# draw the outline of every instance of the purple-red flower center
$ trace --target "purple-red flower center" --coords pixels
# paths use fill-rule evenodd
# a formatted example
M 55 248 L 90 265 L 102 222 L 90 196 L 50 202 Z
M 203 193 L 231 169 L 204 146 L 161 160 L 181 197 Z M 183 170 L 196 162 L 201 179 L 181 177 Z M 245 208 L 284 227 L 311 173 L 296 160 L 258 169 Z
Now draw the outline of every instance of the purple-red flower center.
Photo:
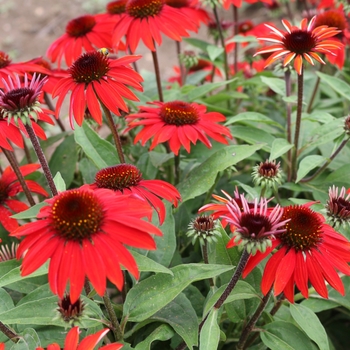
M 206 232 L 214 229 L 215 225 L 215 223 L 213 218 L 214 217 L 210 215 L 208 216 L 200 216 L 196 218 L 193 222 L 193 229 L 197 231 L 198 232 Z
M 11 62 L 11 60 L 10 60 L 8 55 L 5 52 L 1 51 L 0 52 L 0 69 L 3 68 L 7 67 Z
M 179 101 L 171 101 L 173 102 L 168 102 L 163 105 L 160 110 L 160 116 L 163 121 L 167 124 L 178 126 L 196 124 L 199 119 L 198 111 L 190 103 Z
M 84 304 L 80 298 L 78 298 L 78 300 L 71 304 L 70 295 L 68 294 L 61 299 L 59 299 L 58 303 L 58 307 L 60 307 L 56 310 L 61 314 L 62 317 L 65 322 L 69 322 L 78 318 L 82 315 L 84 308 Z
M 69 71 L 74 81 L 78 83 L 89 83 L 95 80 L 99 80 L 106 75 L 109 70 L 109 63 L 107 55 L 106 55 L 99 51 L 94 51 L 82 54 L 72 65 L 69 69 Z
M 316 247 L 322 240 L 322 222 L 317 213 L 307 207 L 295 205 L 284 208 L 284 212 L 281 220 L 285 220 L 290 219 L 290 221 L 286 223 L 285 227 L 286 231 L 279 236 L 283 244 L 298 251 L 304 251 Z
M 257 234 L 271 231 L 272 227 L 271 223 L 267 216 L 262 215 L 257 213 L 242 213 L 242 215 L 240 219 L 240 226 L 245 229 L 241 231 L 240 231 L 243 236 L 248 236 L 245 238 L 259 238 Z
M 126 5 L 126 11 L 130 16 L 138 18 L 142 18 L 151 16 L 155 16 L 159 14 L 162 9 L 164 5 L 164 0 L 129 0 Z
M 116 14 L 120 14 L 125 13 L 127 0 L 116 0 L 118 1 L 113 1 L 107 4 L 107 5 L 106 9 L 108 13 L 112 15 Z
M 123 191 L 125 188 L 129 188 L 137 185 L 142 179 L 142 175 L 140 171 L 136 166 L 129 164 L 117 164 L 119 165 L 109 167 L 98 171 L 95 177 L 95 184 L 100 188 L 107 188 L 107 189 Z
M 26 108 L 30 107 L 36 102 L 36 98 L 37 94 L 33 89 L 28 88 L 20 88 L 11 90 L 3 95 L 1 99 L 0 105 L 4 110 L 11 111 L 17 111 Z
M 86 15 L 74 19 L 69 22 L 66 27 L 66 32 L 69 36 L 74 37 L 80 37 L 85 35 L 90 32 L 93 28 L 95 26 L 96 22 L 93 16 L 91 15 Z
M 66 240 L 81 241 L 84 239 L 88 239 L 100 229 L 104 216 L 103 207 L 97 197 L 93 192 L 74 190 L 68 190 L 57 195 L 51 209 L 52 226 L 55 232 L 62 238 Z
M 291 32 L 292 33 L 287 33 L 283 39 L 283 41 L 285 48 L 291 52 L 298 54 L 308 53 L 314 49 L 316 44 L 316 40 L 312 33 L 308 31 L 299 29 Z
M 188 1 L 189 0 L 165 0 L 166 4 L 172 7 L 177 8 L 187 7 L 189 6 Z
M 241 33 L 245 33 L 253 29 L 254 27 L 253 23 L 250 21 L 245 21 L 240 24 L 239 24 L 238 28 L 238 32 Z

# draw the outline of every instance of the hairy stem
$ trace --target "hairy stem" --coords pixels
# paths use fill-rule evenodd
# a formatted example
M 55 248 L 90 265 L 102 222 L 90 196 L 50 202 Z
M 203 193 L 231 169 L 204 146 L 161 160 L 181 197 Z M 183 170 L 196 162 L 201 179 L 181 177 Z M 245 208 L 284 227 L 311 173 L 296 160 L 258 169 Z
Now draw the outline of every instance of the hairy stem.
M 40 145 L 39 141 L 34 131 L 31 126 L 32 125 L 25 124 L 25 128 L 28 134 L 36 154 L 43 170 L 46 179 L 50 189 L 53 196 L 57 196 L 58 192 L 54 182 L 52 174 L 48 165 L 48 163 Z
M 253 316 L 252 316 L 250 320 L 243 330 L 240 338 L 238 343 L 236 347 L 236 350 L 241 350 L 245 349 L 245 347 L 247 340 L 253 329 L 256 323 L 259 319 L 262 313 L 266 307 L 271 295 L 272 291 L 272 286 L 268 293 L 264 296 L 259 305 Z
M 208 253 L 208 244 L 207 240 L 204 240 L 204 245 L 200 246 L 202 247 L 202 250 L 203 260 L 205 264 L 209 264 Z M 210 287 L 212 287 L 214 286 L 214 282 L 213 278 L 209 278 L 209 283 Z
M 239 31 L 238 30 L 238 7 L 234 5 L 233 6 L 233 13 L 234 31 L 234 36 L 238 35 Z M 233 63 L 235 75 L 238 71 L 238 57 L 239 43 L 237 42 L 235 43 L 234 56 L 233 55 L 234 60 Z
M 110 299 L 107 293 L 107 291 L 103 297 L 103 300 L 109 316 L 110 321 L 112 325 L 112 330 L 114 334 L 115 338 L 116 341 L 120 340 L 124 337 L 123 336 L 120 325 L 117 318 L 116 314 Z
M 292 180 L 294 181 L 296 180 L 297 170 L 297 163 L 298 153 L 299 141 L 301 125 L 302 110 L 303 94 L 303 66 L 302 69 L 300 76 L 298 73 L 298 79 L 297 83 L 298 85 L 297 106 L 297 110 L 296 121 L 294 139 L 294 148 L 292 160 Z
M 22 173 L 21 173 L 19 165 L 16 158 L 12 152 L 2 147 L 0 147 L 16 175 L 17 178 L 22 187 L 24 193 L 30 205 L 30 206 L 34 206 L 35 202 L 29 189 Z
M 11 330 L 4 324 L 0 321 L 0 331 L 9 338 L 12 342 L 17 343 L 19 340 L 19 336 Z
M 153 60 L 154 68 L 156 77 L 157 87 L 158 91 L 159 101 L 164 102 L 162 89 L 161 82 L 161 78 L 160 74 L 159 63 L 156 49 L 156 45 L 155 47 L 155 51 L 151 51 Z
M 291 131 L 291 117 L 292 111 L 291 104 L 287 102 L 286 106 L 287 122 L 287 141 L 292 144 Z M 291 94 L 291 81 L 290 76 L 291 78 L 291 73 L 289 69 L 285 71 L 285 81 L 286 93 L 286 97 L 289 97 Z M 288 164 L 288 176 L 287 174 L 288 181 L 291 181 L 291 166 L 292 152 L 290 149 L 287 154 Z
M 125 163 L 125 159 L 124 154 L 122 149 L 122 145 L 117 128 L 110 111 L 102 102 L 103 101 L 99 100 L 105 115 L 114 140 L 118 155 L 120 162 L 121 163 Z

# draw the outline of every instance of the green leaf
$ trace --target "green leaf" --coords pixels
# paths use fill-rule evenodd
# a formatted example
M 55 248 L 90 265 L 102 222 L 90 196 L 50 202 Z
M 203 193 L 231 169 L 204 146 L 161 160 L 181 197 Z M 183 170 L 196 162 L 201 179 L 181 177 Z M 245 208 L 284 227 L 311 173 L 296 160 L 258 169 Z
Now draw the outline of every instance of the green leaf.
M 214 350 L 218 348 L 218 346 L 220 338 L 220 328 L 218 324 L 218 309 L 212 309 L 202 328 L 200 335 L 200 343 L 199 350 Z
M 200 86 L 193 87 L 190 91 L 184 94 L 183 99 L 185 99 L 190 102 L 195 100 L 205 95 L 209 92 L 215 89 L 226 85 L 231 83 L 237 79 L 235 78 L 230 80 L 212 83 L 207 83 Z M 187 87 L 189 86 L 185 86 L 183 89 L 185 88 L 185 92 Z
M 60 172 L 57 172 L 54 178 L 54 182 L 58 192 L 62 192 L 66 190 L 66 184 Z
M 84 121 L 81 127 L 75 125 L 74 135 L 76 143 L 81 147 L 88 158 L 91 159 L 98 169 L 100 169 L 117 164 L 119 164 L 119 158 L 117 152 L 115 148 L 111 143 L 107 141 L 102 139 L 97 133 L 90 128 L 88 124 Z
M 287 322 L 280 321 L 276 321 L 263 326 L 264 331 L 260 332 L 261 338 L 263 342 L 269 349 L 274 350 L 297 350 L 306 349 L 311 350 L 316 348 L 312 344 L 310 339 L 298 328 L 294 324 Z
M 235 287 L 227 298 L 224 303 L 225 304 L 238 300 L 243 300 L 247 299 L 256 298 L 261 299 L 257 293 L 252 286 L 248 283 L 240 280 L 237 283 Z M 213 307 L 216 302 L 220 297 L 227 286 L 227 284 L 220 286 L 220 287 L 209 299 L 206 304 L 204 310 L 204 315 Z
M 135 350 L 151 350 L 151 344 L 155 341 L 157 340 L 164 341 L 171 339 L 173 337 L 174 333 L 170 326 L 166 325 L 163 324 L 157 328 L 143 341 L 138 344 L 135 348 Z
M 215 61 L 215 59 L 221 55 L 224 51 L 225 50 L 221 47 L 220 47 L 213 45 L 208 45 L 206 49 L 207 52 L 211 61 Z
M 0 301 L 1 299 L 0 308 L 0 313 L 11 309 L 15 306 L 14 305 L 13 301 L 10 295 L 2 288 L 0 288 Z
M 18 343 L 14 344 L 10 349 L 11 350 L 29 350 L 36 349 L 39 345 L 40 347 L 40 339 L 37 333 L 36 332 L 33 328 L 26 328 L 22 333 Z
M 271 133 L 261 129 L 255 127 L 244 125 L 234 125 L 231 129 L 231 134 L 235 137 L 244 141 L 250 144 L 260 144 L 264 150 L 269 151 L 275 138 Z
M 297 173 L 297 176 L 296 183 L 298 182 L 307 175 L 310 171 L 318 166 L 323 163 L 326 159 L 325 157 L 318 155 L 312 155 L 306 157 L 301 160 Z
M 82 175 L 85 184 L 86 183 L 90 184 L 93 183 L 95 180 L 95 176 L 99 169 L 98 169 L 92 161 L 89 158 L 83 157 L 79 163 L 79 169 Z
M 284 129 L 280 124 L 273 120 L 269 117 L 257 112 L 243 112 L 233 117 L 229 117 L 226 122 L 225 125 L 229 125 L 233 124 L 237 122 L 245 122 L 250 121 L 272 125 L 284 130 Z
M 329 175 L 327 177 L 325 181 L 325 182 L 334 183 L 343 183 L 348 185 L 349 181 L 350 165 L 348 164 L 346 164 L 334 171 Z
M 227 44 L 235 42 L 236 43 L 256 42 L 258 42 L 257 38 L 255 36 L 249 35 L 245 36 L 241 35 L 237 34 L 239 35 L 236 35 L 232 38 L 230 39 L 225 42 Z
M 180 265 L 170 268 L 174 276 L 167 274 L 157 274 L 146 279 L 138 283 L 128 292 L 124 306 L 124 314 L 130 322 L 141 322 L 153 315 L 162 308 L 174 299 L 189 285 L 193 282 L 213 277 L 221 274 L 232 269 L 232 266 L 219 265 L 197 264 L 192 264 Z
M 183 40 L 191 45 L 199 48 L 204 52 L 206 52 L 206 49 L 209 44 L 210 46 L 210 43 L 200 39 L 194 38 L 184 38 Z
M 193 346 L 197 346 L 198 340 L 198 321 L 196 313 L 192 306 L 190 302 L 182 292 L 173 300 L 167 305 L 152 316 L 152 319 L 167 323 L 172 326 L 176 333 L 180 335 L 183 339 L 187 345 L 189 349 L 193 349 Z
M 286 96 L 286 92 L 285 83 L 283 79 L 266 77 L 264 76 L 262 76 L 260 77 L 263 83 L 264 83 L 272 90 L 276 93 L 282 96 Z
M 60 172 L 65 183 L 68 188 L 73 180 L 76 168 L 76 164 L 78 159 L 77 149 L 73 134 L 64 139 L 64 140 L 55 150 L 49 162 L 49 166 L 52 173 L 53 174 Z
M 6 273 L 3 274 L 0 278 L 0 287 L 3 287 L 18 281 L 22 281 L 22 280 L 38 276 L 41 276 L 47 274 L 48 268 L 48 263 L 45 264 L 31 274 L 27 276 L 22 277 L 20 274 L 20 264 L 18 261 L 16 266 Z M 4 264 L 7 262 L 3 262 L 1 263 L 0 264 L 0 269 L 2 268 L 2 264 Z
M 350 85 L 345 82 L 344 80 L 340 80 L 340 79 L 333 76 L 330 76 L 320 72 L 316 72 L 316 73 L 320 78 L 321 80 L 325 82 L 330 86 L 343 97 L 347 99 L 348 100 L 350 100 Z
M 281 156 L 287 152 L 292 148 L 293 148 L 293 145 L 289 143 L 286 139 L 280 138 L 278 138 L 274 140 L 272 144 L 271 149 L 269 160 L 271 161 L 276 159 Z
M 41 202 L 37 204 L 24 211 L 21 212 L 13 215 L 11 217 L 18 220 L 21 219 L 29 219 L 36 218 L 41 208 L 47 205 L 47 203 L 45 202 Z
M 329 350 L 329 347 L 327 334 L 322 324 L 316 314 L 308 308 L 302 305 L 298 304 L 290 304 L 290 311 L 293 318 L 298 323 L 300 327 L 308 336 L 311 339 L 317 344 L 320 350 Z
M 137 264 L 138 268 L 140 272 L 147 272 L 164 273 L 173 275 L 172 271 L 162 265 L 147 257 L 133 250 L 131 252 Z
M 263 147 L 265 144 L 258 144 L 253 146 L 241 145 L 229 146 L 214 153 L 205 161 L 199 166 L 192 170 L 184 180 L 179 184 L 178 189 L 180 191 L 182 198 L 182 203 L 192 198 L 194 198 L 208 191 L 214 183 L 217 173 L 224 170 L 233 165 L 236 164 L 242 160 L 247 158 Z

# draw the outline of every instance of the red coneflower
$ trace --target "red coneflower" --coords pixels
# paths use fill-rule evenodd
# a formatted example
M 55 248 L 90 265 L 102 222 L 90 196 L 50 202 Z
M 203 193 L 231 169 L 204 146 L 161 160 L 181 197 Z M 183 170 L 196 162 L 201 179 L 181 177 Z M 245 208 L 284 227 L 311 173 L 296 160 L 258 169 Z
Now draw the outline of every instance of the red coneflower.
M 13 63 L 9 56 L 4 51 L 0 51 L 0 88 L 4 88 L 3 79 L 7 80 L 10 77 L 14 79 L 17 75 L 23 76 L 25 73 L 30 74 L 30 72 L 35 72 L 43 74 L 47 74 L 48 72 L 46 68 L 39 65 L 32 61 Z
M 335 36 L 341 31 L 336 28 L 325 26 L 313 27 L 317 16 L 314 16 L 307 25 L 308 20 L 305 18 L 301 21 L 300 28 L 293 26 L 286 20 L 282 20 L 283 25 L 287 31 L 282 31 L 271 25 L 265 25 L 272 30 L 271 34 L 269 36 L 257 39 L 274 43 L 274 45 L 264 48 L 258 50 L 255 55 L 274 52 L 266 61 L 265 68 L 283 56 L 284 57 L 283 66 L 288 65 L 294 58 L 294 67 L 298 74 L 301 75 L 303 63 L 303 58 L 312 65 L 314 65 L 313 59 L 325 65 L 325 63 L 318 53 L 331 54 L 343 45 L 335 40 L 327 40 L 327 39 Z
M 67 25 L 65 34 L 52 43 L 48 49 L 46 54 L 52 62 L 57 62 L 59 68 L 63 57 L 63 55 L 67 66 L 71 66 L 74 60 L 75 60 L 85 51 L 90 51 L 106 47 L 108 48 L 112 47 L 111 41 L 110 24 L 102 21 L 97 21 L 93 15 L 85 15 L 72 19 Z
M 128 0 L 126 7 L 126 12 L 122 16 L 114 29 L 113 36 L 113 41 L 114 45 L 118 44 L 121 39 L 126 35 L 126 44 L 130 49 L 134 53 L 141 39 L 150 51 L 155 51 L 154 41 L 160 46 L 162 42 L 161 32 L 175 41 L 181 41 L 183 37 L 189 37 L 188 30 L 197 32 L 198 27 L 195 21 L 194 21 L 178 9 L 171 7 L 165 3 L 165 0 Z
M 14 214 L 29 209 L 28 205 L 14 198 L 18 193 L 23 192 L 22 186 L 20 184 L 15 173 L 11 167 L 7 167 L 4 171 L 0 178 L 0 222 L 7 231 L 12 231 L 19 227 L 18 226 L 17 220 L 10 217 Z M 29 190 L 33 192 L 47 197 L 48 193 L 36 182 L 32 180 L 25 180 L 26 183 Z M 41 167 L 39 164 L 27 164 L 29 165 L 20 166 L 19 169 L 23 176 L 29 175 Z
M 229 224 L 234 227 L 233 236 L 227 245 L 227 249 L 236 246 L 242 248 L 246 248 L 247 252 L 255 255 L 258 251 L 265 252 L 268 248 L 272 246 L 272 242 L 276 239 L 276 236 L 281 234 L 287 230 L 284 227 L 286 223 L 289 219 L 281 219 L 284 210 L 278 205 L 268 212 L 267 202 L 268 204 L 267 198 L 261 198 L 259 202 L 256 198 L 252 209 L 245 198 L 242 194 L 240 197 L 241 206 L 234 200 L 227 202 L 227 208 L 229 213 L 224 217 Z
M 338 187 L 333 186 L 329 188 L 329 198 L 326 205 L 328 219 L 332 226 L 336 228 L 342 225 L 345 226 L 350 224 L 350 193 L 346 194 L 345 186 L 341 188 L 340 193 Z
M 285 231 L 274 241 L 272 247 L 263 254 L 258 254 L 250 258 L 243 273 L 243 278 L 262 260 L 274 249 L 278 246 L 278 251 L 269 259 L 265 267 L 261 285 L 263 294 L 266 295 L 273 285 L 275 296 L 283 292 L 290 302 L 294 302 L 294 288 L 295 284 L 305 298 L 309 296 L 308 283 L 309 281 L 319 295 L 325 298 L 329 297 L 325 281 L 326 281 L 341 294 L 345 293 L 344 287 L 336 269 L 347 275 L 350 275 L 350 242 L 326 223 L 323 217 L 309 208 L 313 203 L 302 205 L 292 205 L 284 208 L 284 212 L 281 220 L 290 220 L 284 227 Z
M 79 327 L 77 326 L 70 329 L 66 336 L 64 344 L 63 350 L 93 350 L 96 345 L 102 340 L 104 336 L 108 333 L 109 329 L 106 328 L 99 331 L 86 337 L 79 343 Z M 99 350 L 120 350 L 123 346 L 123 344 L 113 343 L 105 346 L 99 347 Z M 61 350 L 61 347 L 56 343 L 48 345 L 47 350 Z M 35 350 L 46 350 L 43 348 L 37 346 Z M 4 344 L 0 343 L 0 350 L 2 344 L 3 346 L 2 350 L 6 349 L 5 348 Z
M 90 186 L 93 188 L 105 188 L 124 193 L 125 194 L 132 194 L 144 200 L 152 206 L 156 211 L 161 225 L 164 221 L 166 213 L 165 207 L 160 198 L 170 201 L 176 208 L 181 197 L 180 194 L 174 186 L 162 180 L 144 180 L 140 171 L 136 166 L 129 164 L 120 164 L 100 170 L 96 174 L 94 184 Z
M 190 153 L 190 143 L 196 144 L 198 139 L 205 144 L 208 148 L 212 147 L 207 135 L 217 141 L 224 144 L 228 144 L 227 138 L 232 138 L 230 131 L 227 127 L 217 124 L 217 122 L 222 122 L 226 120 L 225 116 L 217 112 L 206 112 L 206 106 L 195 103 L 190 103 L 181 101 L 163 102 L 156 101 L 148 104 L 157 106 L 155 108 L 146 106 L 139 107 L 140 113 L 128 115 L 126 119 L 128 123 L 128 130 L 132 129 L 138 126 L 144 126 L 142 130 L 135 136 L 134 144 L 141 140 L 143 145 L 153 137 L 150 149 L 161 143 L 168 142 L 171 151 L 178 155 L 181 145 Z
M 53 97 L 59 96 L 56 107 L 56 115 L 58 116 L 64 99 L 70 89 L 71 91 L 69 114 L 71 126 L 74 128 L 73 117 L 80 127 L 83 121 L 85 112 L 87 107 L 93 119 L 99 124 L 102 124 L 102 112 L 100 106 L 101 101 L 111 112 L 120 116 L 120 109 L 128 113 L 128 108 L 123 99 L 138 100 L 134 93 L 125 86 L 128 85 L 142 92 L 142 87 L 140 84 L 144 79 L 128 65 L 138 59 L 142 56 L 126 56 L 116 59 L 110 59 L 106 54 L 101 51 L 94 51 L 82 54 L 68 70 L 69 76 L 60 80 L 54 89 L 53 93 Z
M 16 238 L 24 237 L 17 251 L 17 258 L 23 257 L 21 272 L 22 276 L 30 275 L 50 258 L 48 278 L 52 292 L 62 298 L 68 281 L 70 282 L 70 297 L 72 304 L 78 299 L 83 288 L 86 275 L 97 293 L 102 296 L 106 288 L 106 278 L 116 285 L 118 289 L 122 290 L 124 278 L 119 265 L 122 264 L 137 279 L 139 275 L 138 268 L 134 259 L 124 245 L 145 249 L 155 249 L 155 243 L 151 235 L 162 235 L 161 231 L 150 223 L 140 218 L 151 215 L 152 210 L 146 202 L 124 195 L 117 196 L 113 191 L 105 189 L 92 190 L 87 186 L 62 192 L 50 199 L 46 200 L 48 205 L 42 208 L 37 216 L 39 220 L 23 225 L 10 234 Z

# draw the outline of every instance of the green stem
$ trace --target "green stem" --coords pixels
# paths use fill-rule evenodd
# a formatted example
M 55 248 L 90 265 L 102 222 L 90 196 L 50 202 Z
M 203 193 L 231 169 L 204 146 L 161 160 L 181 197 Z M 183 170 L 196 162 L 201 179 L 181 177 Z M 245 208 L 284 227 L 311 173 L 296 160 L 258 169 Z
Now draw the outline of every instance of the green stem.
M 202 250 L 203 260 L 205 264 L 209 264 L 208 251 L 208 243 L 206 239 L 204 241 L 204 245 L 200 246 L 202 247 Z M 210 287 L 214 287 L 214 282 L 213 278 L 209 278 L 209 283 Z
M 180 86 L 183 86 L 185 83 L 185 71 L 186 69 L 182 63 L 180 58 L 181 52 L 181 45 L 179 41 L 175 41 L 176 45 L 176 51 L 178 59 L 178 62 L 180 70 Z
M 180 155 L 178 154 L 179 155 L 174 155 L 174 164 L 175 180 L 175 185 L 177 185 L 180 181 Z
M 36 154 L 43 170 L 46 179 L 53 196 L 57 196 L 58 192 L 54 182 L 52 174 L 49 167 L 45 156 L 43 152 L 38 139 L 35 133 L 32 128 L 30 124 L 25 124 L 25 128 L 28 134 Z
M 298 73 L 298 80 L 297 82 L 298 86 L 297 107 L 297 111 L 295 128 L 294 141 L 294 148 L 292 160 L 292 180 L 294 181 L 296 180 L 297 172 L 297 162 L 298 154 L 299 142 L 301 123 L 302 112 L 303 94 L 303 66 L 302 69 L 300 76 Z
M 118 155 L 120 163 L 125 163 L 125 159 L 124 154 L 122 149 L 122 145 L 118 132 L 117 128 L 110 111 L 102 102 L 103 101 L 99 100 L 105 115 L 114 140 Z
M 213 10 L 214 15 L 218 30 L 219 34 L 219 37 L 221 45 L 224 50 L 223 54 L 224 62 L 224 68 L 226 81 L 230 80 L 229 79 L 229 72 L 228 65 L 227 54 L 225 49 L 225 45 L 223 32 L 222 27 L 220 22 L 216 5 L 214 5 Z M 229 91 L 230 87 L 229 88 L 229 84 L 226 84 L 226 90 Z
M 0 331 L 8 337 L 12 342 L 17 343 L 19 340 L 19 336 L 11 330 L 4 324 L 0 321 Z
M 240 338 L 238 343 L 236 347 L 236 350 L 241 350 L 245 349 L 245 345 L 247 341 L 248 338 L 261 315 L 264 310 L 266 307 L 271 296 L 273 287 L 271 287 L 268 293 L 264 296 L 259 305 L 253 316 L 252 316 L 250 320 L 243 330 Z
M 292 143 L 291 132 L 291 115 L 292 113 L 291 104 L 287 102 L 286 106 L 287 120 L 287 140 L 290 144 Z M 290 76 L 291 78 L 291 73 L 289 69 L 288 68 L 285 72 L 285 81 L 286 93 L 286 97 L 289 97 L 291 94 L 291 81 Z M 290 149 L 287 154 L 288 164 L 288 176 L 287 174 L 288 181 L 291 181 L 291 166 L 292 152 Z
M 17 178 L 22 187 L 24 193 L 29 202 L 30 206 L 34 206 L 35 202 L 29 189 L 22 173 L 21 173 L 19 165 L 13 153 L 2 147 L 0 147 L 16 175 Z
M 122 339 L 123 337 L 122 331 L 112 304 L 107 292 L 106 292 L 104 296 L 103 295 L 103 300 L 109 316 L 110 321 L 112 325 L 112 330 L 114 334 L 116 342 Z
M 349 138 L 346 139 L 342 141 L 342 142 L 336 150 L 330 157 L 323 165 L 323 166 L 318 169 L 314 174 L 308 177 L 301 180 L 300 181 L 300 182 L 305 183 L 310 181 L 317 177 L 317 176 L 325 170 L 332 161 L 340 152 L 345 146 L 349 140 Z
M 234 31 L 234 36 L 238 35 L 239 32 L 238 31 L 239 26 L 238 25 L 238 7 L 234 5 L 233 6 L 233 13 Z M 234 58 L 233 66 L 234 64 L 234 71 L 236 75 L 238 72 L 238 57 L 239 43 L 237 42 L 235 43 Z
M 161 78 L 160 74 L 159 63 L 156 49 L 156 45 L 155 47 L 155 51 L 151 51 L 153 60 L 154 68 L 156 77 L 157 87 L 158 91 L 159 101 L 162 102 L 164 101 L 163 96 L 162 88 L 161 83 Z

